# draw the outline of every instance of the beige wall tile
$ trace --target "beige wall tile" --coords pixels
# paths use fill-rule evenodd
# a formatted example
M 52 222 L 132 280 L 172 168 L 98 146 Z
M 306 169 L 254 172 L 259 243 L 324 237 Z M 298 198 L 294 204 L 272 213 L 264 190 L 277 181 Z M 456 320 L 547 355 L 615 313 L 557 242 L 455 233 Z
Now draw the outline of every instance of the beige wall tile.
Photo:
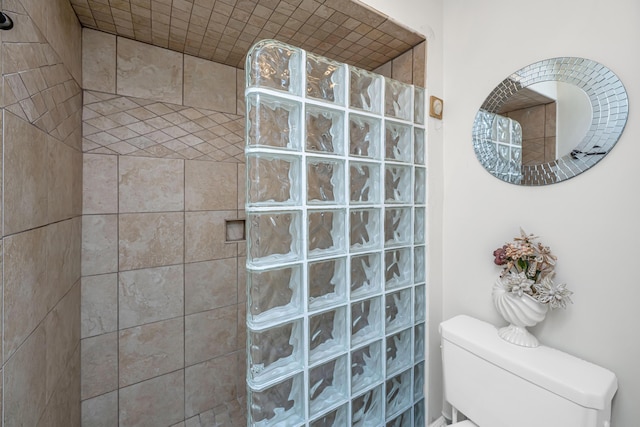
M 236 388 L 237 358 L 235 354 L 230 354 L 185 368 L 185 404 L 186 410 L 185 416 L 190 417 L 214 408 L 222 403 L 235 399 L 237 395 Z
M 236 114 L 236 68 L 192 56 L 184 55 L 184 105 L 214 110 L 229 113 Z
M 169 50 L 130 40 L 119 36 L 117 42 L 117 90 L 118 94 L 178 104 L 182 104 L 183 55 Z
M 48 41 L 62 60 L 69 71 L 80 85 L 82 81 L 82 28 L 72 7 L 69 1 L 65 0 L 52 0 L 47 2 L 45 19 L 46 25 L 45 35 Z M 36 2 L 41 9 L 43 7 L 42 2 Z
M 81 294 L 81 337 L 84 338 L 98 335 L 117 330 L 118 302 L 118 277 L 116 273 L 82 277 Z
M 413 84 L 422 87 L 426 87 L 426 72 L 427 50 L 427 42 L 425 41 L 413 48 Z
M 72 216 L 82 214 L 82 208 L 81 203 L 76 203 L 80 200 L 77 196 L 82 190 L 81 184 L 82 176 L 82 154 L 69 146 L 51 137 L 48 137 L 48 169 L 47 167 L 48 177 L 47 181 L 48 189 L 48 208 L 47 223 L 63 220 Z
M 237 304 L 237 339 L 236 350 L 244 350 L 246 347 L 247 336 L 246 333 L 246 304 Z
M 238 186 L 238 197 L 237 210 L 244 210 L 246 202 L 246 183 L 247 179 L 246 174 L 246 164 L 238 164 L 238 176 L 237 180 Z M 245 217 L 243 215 L 238 217 Z
M 245 74 L 245 70 L 241 69 L 236 69 L 236 89 L 237 105 L 236 114 L 241 116 L 245 116 L 246 112 L 245 91 L 246 79 Z
M 119 262 L 120 270 L 127 270 L 177 264 L 183 263 L 184 239 L 184 213 L 142 213 L 140 214 L 119 214 Z
M 66 367 L 55 387 L 52 396 L 48 401 L 44 413 L 41 417 L 37 427 L 61 426 L 80 427 L 81 418 L 80 399 L 80 346 L 76 346 L 76 348 L 68 362 Z
M 82 50 L 83 88 L 87 90 L 93 90 L 110 93 L 116 93 L 116 36 L 111 34 L 86 28 L 82 29 Z
M 82 276 L 116 272 L 118 269 L 118 215 L 84 215 L 82 219 Z
M 246 275 L 246 256 L 239 256 L 237 260 L 238 262 L 238 281 L 237 279 L 238 287 L 237 293 L 238 295 L 238 303 L 245 303 L 246 301 L 247 288 Z
M 119 331 L 119 386 L 122 387 L 179 369 L 184 366 L 184 317 L 172 319 L 153 323 Z
M 171 425 L 184 419 L 184 370 L 161 376 L 121 389 L 119 393 L 120 427 L 134 427 Z
M 392 60 L 392 73 L 391 77 L 396 80 L 409 84 L 412 84 L 413 80 L 413 53 L 411 49 L 403 54 Z
M 236 346 L 237 324 L 237 310 L 236 305 L 229 306 L 195 314 L 189 315 L 185 317 L 185 362 L 187 366 L 202 362 L 232 352 Z
M 227 258 L 229 259 L 216 260 L 194 263 L 185 265 L 185 310 L 186 314 L 191 314 L 233 304 L 237 301 L 237 262 L 236 258 Z
M 83 197 L 83 213 L 86 214 L 118 213 L 118 157 L 113 155 L 91 154 L 84 153 L 83 158 L 83 187 L 82 191 Z
M 236 211 L 205 211 L 201 212 L 185 212 L 185 262 L 193 262 L 234 257 L 237 256 L 237 244 L 233 243 L 225 243 L 225 219 L 232 219 L 236 217 Z
M 237 171 L 238 167 L 236 163 L 213 162 L 207 161 L 185 161 L 185 206 L 187 211 L 222 210 L 229 210 L 236 209 L 238 197 L 238 173 Z
M 79 281 L 81 272 L 81 251 L 82 237 L 81 233 L 82 217 L 76 217 L 72 219 L 51 224 L 46 227 L 47 247 L 46 245 L 47 255 L 46 264 L 48 279 L 48 287 L 47 308 L 51 309 L 69 290 L 74 285 Z
M 82 427 L 118 427 L 118 395 L 117 390 L 82 402 Z
M 4 230 L 5 235 L 14 233 L 46 224 L 48 203 L 47 143 L 48 137 L 34 126 L 5 110 L 4 119 Z
M 47 399 L 50 398 L 65 372 L 71 358 L 79 345 L 80 337 L 80 283 L 78 282 L 53 309 L 49 313 L 46 318 L 44 323 L 46 335 L 46 342 L 47 346 L 46 353 L 46 373 Z
M 236 377 L 237 387 L 237 391 L 238 397 L 246 396 L 246 391 L 247 387 L 246 380 L 247 371 L 246 358 L 246 352 L 244 349 L 235 353 L 237 357 L 237 373 Z
M 81 360 L 82 368 L 81 395 L 83 400 L 97 396 L 117 389 L 118 385 L 118 334 L 114 332 L 84 339 L 81 342 Z
M 9 357 L 44 318 L 47 313 L 48 290 L 46 285 L 46 231 L 44 227 L 32 230 L 4 238 L 4 302 L 5 306 L 4 337 L 4 347 L 5 361 Z
M 119 273 L 119 297 L 118 301 L 119 313 L 119 328 L 123 329 L 148 323 L 184 315 L 184 288 L 183 284 L 184 270 L 183 265 L 144 269 L 124 272 Z
M 119 160 L 118 178 L 119 182 L 119 213 L 138 212 L 159 212 L 184 210 L 184 161 L 176 159 L 163 159 L 143 157 L 121 156 Z
M 4 365 L 4 385 L 3 389 L 4 399 L 4 426 L 10 427 L 19 426 L 36 426 L 37 422 L 44 410 L 46 402 L 46 353 L 45 349 L 46 341 L 44 327 L 39 327 L 34 331 L 11 359 Z
M 373 70 L 373 72 L 374 72 L 383 76 L 391 78 L 392 74 L 392 61 L 390 61 Z

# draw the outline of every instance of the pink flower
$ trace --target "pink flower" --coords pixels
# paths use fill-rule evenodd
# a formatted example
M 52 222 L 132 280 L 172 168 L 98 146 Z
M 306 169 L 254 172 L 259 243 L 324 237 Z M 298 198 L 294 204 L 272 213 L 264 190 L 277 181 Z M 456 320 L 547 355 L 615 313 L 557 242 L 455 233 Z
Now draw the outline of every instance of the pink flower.
M 506 245 L 502 247 L 497 249 L 493 252 L 494 258 L 495 256 L 494 263 L 497 265 L 502 265 L 506 264 L 507 260 L 506 249 Z

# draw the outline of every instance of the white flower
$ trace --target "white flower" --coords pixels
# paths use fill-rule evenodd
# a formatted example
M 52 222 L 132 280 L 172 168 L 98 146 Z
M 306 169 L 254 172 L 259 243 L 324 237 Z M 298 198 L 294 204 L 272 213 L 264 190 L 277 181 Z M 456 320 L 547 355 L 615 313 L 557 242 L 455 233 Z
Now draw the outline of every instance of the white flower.
M 537 298 L 539 302 L 549 304 L 552 309 L 559 308 L 566 308 L 567 302 L 572 303 L 570 296 L 574 293 L 566 289 L 566 284 L 555 284 L 550 277 L 546 276 L 539 284 L 535 284 L 534 287 L 537 293 Z
M 526 277 L 525 271 L 518 273 L 511 273 L 505 277 L 506 281 L 506 287 L 508 291 L 522 297 L 523 294 L 527 294 L 531 295 L 532 291 L 531 287 L 534 285 L 534 281 Z

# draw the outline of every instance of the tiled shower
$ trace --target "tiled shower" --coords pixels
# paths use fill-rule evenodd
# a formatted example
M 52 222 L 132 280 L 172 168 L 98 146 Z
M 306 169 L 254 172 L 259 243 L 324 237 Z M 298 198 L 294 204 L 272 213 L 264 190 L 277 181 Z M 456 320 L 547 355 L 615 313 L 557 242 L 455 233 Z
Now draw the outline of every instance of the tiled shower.
M 166 426 L 245 425 L 245 245 L 240 236 L 225 231 L 227 223 L 244 217 L 244 70 L 80 27 L 67 1 L 4 0 L 2 9 L 14 18 L 15 30 L 2 33 L 4 176 L 3 189 L 4 349 L 3 363 L 4 425 Z M 424 81 L 424 44 L 380 68 L 378 72 L 411 83 L 414 78 Z

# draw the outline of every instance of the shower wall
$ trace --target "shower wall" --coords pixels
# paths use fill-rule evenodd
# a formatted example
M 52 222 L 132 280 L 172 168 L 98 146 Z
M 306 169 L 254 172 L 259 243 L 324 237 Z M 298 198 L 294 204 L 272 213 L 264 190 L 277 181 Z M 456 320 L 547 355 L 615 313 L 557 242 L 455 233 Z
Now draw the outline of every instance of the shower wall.
M 224 221 L 244 217 L 244 71 L 89 29 L 83 29 L 83 73 L 84 102 L 83 133 L 84 171 L 82 287 L 82 426 L 179 425 L 211 425 L 214 421 L 225 426 L 245 425 L 245 244 L 226 243 Z M 380 72 L 401 80 L 424 79 L 424 44 L 382 67 Z
M 32 0 L 2 0 L 2 8 L 16 24 L 12 30 L 0 32 L 2 80 L 2 226 L 2 275 L 3 279 L 2 342 L 2 396 L 4 426 L 79 426 L 80 420 L 80 271 L 82 153 L 81 148 L 81 116 L 82 106 L 80 44 L 81 28 L 67 0 L 36 1 Z
M 243 90 L 244 78 L 241 70 L 84 28 L 83 35 L 84 99 L 83 122 L 84 178 L 82 264 L 82 426 L 181 426 L 220 425 L 231 426 L 244 424 L 245 327 L 245 249 L 242 232 L 225 234 L 225 221 L 244 217 L 244 103 L 237 100 L 237 86 Z

